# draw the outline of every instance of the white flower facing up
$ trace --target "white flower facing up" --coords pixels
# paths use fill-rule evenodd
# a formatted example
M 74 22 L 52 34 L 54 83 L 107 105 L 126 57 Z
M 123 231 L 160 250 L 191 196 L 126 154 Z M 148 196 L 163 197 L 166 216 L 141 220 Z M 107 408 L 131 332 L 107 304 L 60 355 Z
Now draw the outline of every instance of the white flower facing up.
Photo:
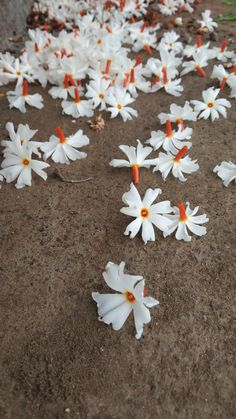
M 157 164 L 153 171 L 160 171 L 162 175 L 163 180 L 167 180 L 166 179 L 171 170 L 173 175 L 173 176 L 177 178 L 183 182 L 187 181 L 183 174 L 184 173 L 191 174 L 199 169 L 199 165 L 197 164 L 197 160 L 193 160 L 188 156 L 183 157 L 186 152 L 187 152 L 188 148 L 187 146 L 184 146 L 175 156 L 170 153 L 160 153 L 157 159 Z
M 94 107 L 95 108 L 99 106 L 101 111 L 105 109 L 106 109 L 106 100 L 109 93 L 109 88 L 111 83 L 110 80 L 106 80 L 101 78 L 101 79 L 92 80 L 87 86 L 87 90 L 86 97 L 90 98 L 92 100 Z
M 84 152 L 78 151 L 77 148 L 80 148 L 89 144 L 89 138 L 83 134 L 82 130 L 77 131 L 74 135 L 67 137 L 66 138 L 61 128 L 62 127 L 56 127 L 57 136 L 53 135 L 50 138 L 48 142 L 41 143 L 41 149 L 44 153 L 44 161 L 50 157 L 51 157 L 54 162 L 64 164 L 69 164 L 71 159 L 73 161 L 84 158 L 88 155 Z
M 15 108 L 19 109 L 22 113 L 26 113 L 26 107 L 25 105 L 27 104 L 38 109 L 42 109 L 44 105 L 43 104 L 43 99 L 41 95 L 37 93 L 38 94 L 30 95 L 28 93 L 28 81 L 24 80 L 22 85 L 17 85 L 15 91 L 11 91 L 7 92 L 7 97 L 10 105 L 10 109 Z
M 97 303 L 99 320 L 107 324 L 111 324 L 114 331 L 117 331 L 121 329 L 131 312 L 133 312 L 134 320 L 136 331 L 136 339 L 140 339 L 143 333 L 143 326 L 151 321 L 151 317 L 148 309 L 160 303 L 152 297 L 147 296 L 147 291 L 145 287 L 145 281 L 142 276 L 130 275 L 124 273 L 125 262 L 121 262 L 119 266 L 111 262 L 108 262 L 103 276 L 106 283 L 111 289 L 119 293 L 101 294 L 97 292 L 93 292 L 92 295 L 93 300 Z
M 108 105 L 110 105 L 107 110 L 112 113 L 111 114 L 111 118 L 115 118 L 116 116 L 120 114 L 124 121 L 131 120 L 133 116 L 137 117 L 138 114 L 137 111 L 126 105 L 128 105 L 134 102 L 135 100 L 136 99 L 132 98 L 130 94 L 125 91 L 127 90 L 117 87 L 112 94 L 110 91 L 110 94 L 106 101 Z
M 222 179 L 224 186 L 228 187 L 230 183 L 234 180 L 236 181 L 236 164 L 230 161 L 226 162 L 227 161 L 223 161 L 221 164 L 216 166 L 213 170 L 214 174 L 215 173 Z
M 17 144 L 19 139 L 21 145 L 26 145 L 26 147 L 31 149 L 34 154 L 38 155 L 38 157 L 41 157 L 41 153 L 38 150 L 40 147 L 42 143 L 37 141 L 31 141 L 32 137 L 36 134 L 38 130 L 31 130 L 28 124 L 24 125 L 23 124 L 19 124 L 17 128 L 17 131 L 15 131 L 13 123 L 9 122 L 6 124 L 6 128 L 9 134 L 11 141 L 7 140 L 3 140 L 1 143 L 4 148 L 5 146 L 4 152 L 3 150 L 4 157 L 9 154 L 18 154 L 18 148 Z
M 156 150 L 162 147 L 166 151 L 175 154 L 184 146 L 187 146 L 189 149 L 192 145 L 192 143 L 184 140 L 190 139 L 192 134 L 192 128 L 186 127 L 185 129 L 176 131 L 172 130 L 172 128 L 170 120 L 166 120 L 166 132 L 160 131 L 151 131 L 151 138 L 146 141 L 149 144 Z
M 220 91 L 220 89 L 208 88 L 208 89 L 202 92 L 203 102 L 196 100 L 192 100 L 191 102 L 194 106 L 194 110 L 199 113 L 198 114 L 198 119 L 204 118 L 205 119 L 206 119 L 210 117 L 213 122 L 215 119 L 219 119 L 220 113 L 225 119 L 227 116 L 226 108 L 230 108 L 231 106 L 230 102 L 228 100 L 221 98 L 223 99 L 217 99 L 217 97 Z
M 85 117 L 83 116 L 91 117 L 94 113 L 92 109 L 92 101 L 90 100 L 81 100 L 79 93 L 79 91 L 77 87 L 75 87 L 73 92 L 71 92 L 71 94 L 74 100 L 72 101 L 63 100 L 62 103 L 63 112 L 68 115 L 72 115 L 74 118 Z
M 123 235 L 130 235 L 131 240 L 136 236 L 142 226 L 142 238 L 145 244 L 149 241 L 155 241 L 155 234 L 153 226 L 154 225 L 163 232 L 167 232 L 170 225 L 170 220 L 165 216 L 173 211 L 170 205 L 170 201 L 164 201 L 153 204 L 153 203 L 161 192 L 161 189 L 148 189 L 145 194 L 142 201 L 137 188 L 131 183 L 129 192 L 125 193 L 122 198 L 123 202 L 128 206 L 120 209 L 123 214 L 136 218 L 127 227 Z
M 197 21 L 200 25 L 202 29 L 206 29 L 207 31 L 212 32 L 218 27 L 218 25 L 213 19 L 210 15 L 211 15 L 211 10 L 206 9 L 202 14 L 202 20 L 197 20 Z
M 133 183 L 138 185 L 139 181 L 139 168 L 142 167 L 148 168 L 156 164 L 156 159 L 145 159 L 154 150 L 150 147 L 144 147 L 141 142 L 137 140 L 138 144 L 136 148 L 132 146 L 120 145 L 119 148 L 128 158 L 128 160 L 120 159 L 114 159 L 109 163 L 113 167 L 128 167 L 132 169 L 133 175 Z
M 47 179 L 47 175 L 44 171 L 45 168 L 49 167 L 49 164 L 41 161 L 35 160 L 31 158 L 32 151 L 27 148 L 27 144 L 23 145 L 20 144 L 19 138 L 16 142 L 16 146 L 18 149 L 18 154 L 8 154 L 1 164 L 0 176 L 2 175 L 6 180 L 7 184 L 17 179 L 16 188 L 20 189 L 27 185 L 27 186 L 31 186 L 32 174 L 32 170 L 34 172 L 45 180 Z
M 177 240 L 191 241 L 191 237 L 188 233 L 188 229 L 194 234 L 198 236 L 202 236 L 206 234 L 207 230 L 205 229 L 207 228 L 200 225 L 205 223 L 209 221 L 206 215 L 207 214 L 195 216 L 198 211 L 199 207 L 195 207 L 194 210 L 190 210 L 190 205 L 187 201 L 186 206 L 182 201 L 178 206 L 173 208 L 175 215 L 168 215 L 168 217 L 171 221 L 171 224 L 167 233 L 163 233 L 165 237 L 171 234 L 176 230 L 175 236 Z

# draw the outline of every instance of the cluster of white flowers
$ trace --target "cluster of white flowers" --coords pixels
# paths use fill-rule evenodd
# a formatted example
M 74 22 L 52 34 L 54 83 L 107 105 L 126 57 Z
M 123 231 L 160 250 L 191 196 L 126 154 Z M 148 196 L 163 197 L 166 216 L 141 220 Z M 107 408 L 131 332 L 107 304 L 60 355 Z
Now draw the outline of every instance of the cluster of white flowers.
M 191 141 L 193 129 L 185 125 L 185 121 L 196 121 L 202 118 L 214 121 L 222 115 L 226 119 L 230 102 L 220 96 L 223 90 L 231 98 L 236 98 L 236 53 L 228 49 L 226 40 L 217 47 L 211 47 L 209 42 L 204 44 L 201 39 L 204 33 L 214 31 L 218 25 L 212 18 L 210 10 L 206 10 L 197 22 L 199 26 L 195 45 L 184 45 L 174 30 L 167 31 L 157 43 L 161 23 L 145 21 L 149 0 L 76 1 L 72 0 L 40 0 L 34 4 L 34 12 L 43 12 L 48 21 L 57 22 L 61 30 L 57 36 L 43 29 L 29 30 L 29 38 L 21 55 L 17 58 L 8 53 L 0 53 L 0 86 L 15 82 L 15 89 L 6 93 L 10 109 L 15 108 L 24 113 L 32 106 L 40 110 L 44 106 L 42 96 L 38 93 L 32 94 L 31 85 L 39 82 L 43 88 L 50 84 L 48 92 L 54 100 L 61 100 L 62 114 L 77 118 L 93 116 L 96 108 L 110 113 L 111 118 L 121 117 L 125 122 L 139 115 L 133 106 L 140 92 L 154 94 L 161 89 L 175 97 L 181 96 L 184 90 L 182 77 L 191 72 L 195 72 L 197 77 L 206 77 L 208 63 L 215 59 L 230 66 L 228 72 L 222 64 L 215 65 L 210 79 L 216 79 L 217 87 L 213 86 L 202 92 L 203 101 L 197 100 L 186 101 L 183 106 L 172 103 L 169 112 L 157 115 L 161 125 L 165 124 L 165 130 L 152 131 L 146 147 L 138 140 L 137 147 L 126 145 L 118 146 L 128 159 L 113 159 L 110 163 L 111 167 L 132 169 L 133 182 L 129 191 L 124 193 L 122 199 L 125 206 L 119 211 L 135 219 L 125 229 L 124 234 L 133 239 L 140 230 L 143 242 L 155 241 L 155 227 L 166 237 L 174 233 L 177 240 L 191 241 L 190 232 L 198 236 L 206 235 L 206 227 L 201 225 L 209 221 L 206 214 L 196 216 L 199 206 L 191 210 L 189 202 L 182 202 L 172 207 L 169 200 L 155 202 L 162 192 L 161 188 L 147 189 L 142 200 L 136 186 L 139 182 L 139 169 L 143 167 L 160 173 L 164 182 L 170 173 L 181 182 L 187 182 L 185 175 L 196 172 L 199 168 L 197 160 L 192 160 L 187 154 L 192 145 Z M 0 180 L 15 181 L 17 189 L 31 184 L 33 171 L 46 181 L 49 164 L 45 162 L 49 158 L 56 163 L 65 164 L 88 156 L 79 149 L 89 144 L 89 139 L 80 129 L 73 135 L 66 135 L 59 125 L 56 129 L 56 135 L 52 135 L 47 142 L 31 140 L 38 131 L 20 123 L 15 131 L 13 123 L 9 122 L 5 125 L 10 137 L 1 142 L 4 147 L 0 173 Z M 158 304 L 158 300 L 148 297 L 143 277 L 124 274 L 124 261 L 119 265 L 109 262 L 103 275 L 107 285 L 119 294 L 91 294 L 98 307 L 99 320 L 112 325 L 114 330 L 120 329 L 133 310 L 137 338 L 141 337 L 144 325 L 150 321 L 149 308 Z M 167 17 L 180 12 L 194 12 L 195 0 L 162 0 L 157 6 L 159 12 Z M 236 178 L 236 164 L 224 161 L 213 169 L 227 186 Z M 162 147 L 164 151 L 153 157 L 147 157 Z M 179 16 L 174 22 L 176 26 L 183 24 Z M 134 53 L 144 53 L 134 58 Z
M 87 136 L 83 135 L 82 129 L 78 131 L 73 135 L 66 137 L 60 127 L 56 127 L 57 136 L 53 135 L 50 137 L 48 142 L 31 141 L 32 137 L 36 134 L 37 130 L 31 130 L 27 124 L 25 125 L 19 124 L 16 132 L 13 123 L 7 122 L 6 127 L 9 134 L 10 140 L 3 140 L 2 145 L 4 148 L 3 152 L 4 158 L 1 164 L 0 176 L 5 178 L 7 183 L 11 182 L 17 179 L 15 186 L 19 189 L 25 186 L 31 186 L 32 172 L 33 171 L 45 180 L 47 179 L 47 174 L 42 170 L 49 167 L 49 164 L 38 160 L 32 159 L 32 154 L 37 155 L 39 159 L 41 156 L 41 150 L 44 154 L 42 159 L 46 160 L 50 157 L 55 163 L 69 164 L 70 160 L 74 161 L 78 159 L 85 158 L 87 154 L 76 149 L 89 144 L 89 140 Z

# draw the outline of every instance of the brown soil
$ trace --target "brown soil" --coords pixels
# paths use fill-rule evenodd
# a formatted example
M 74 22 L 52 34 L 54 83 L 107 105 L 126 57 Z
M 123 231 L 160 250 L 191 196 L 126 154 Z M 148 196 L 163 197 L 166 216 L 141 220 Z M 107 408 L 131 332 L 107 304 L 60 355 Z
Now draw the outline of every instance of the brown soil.
M 59 101 L 54 101 L 39 87 L 32 87 L 32 91 L 38 91 L 44 96 L 45 106 L 41 112 L 32 108 L 24 115 L 16 110 L 9 111 L 5 96 L 0 97 L 1 109 L 1 139 L 6 135 L 5 122 L 29 123 L 32 128 L 39 128 L 36 140 L 47 140 L 59 123 L 68 135 L 82 128 L 92 141 L 87 148 L 88 158 L 59 168 L 67 178 L 81 179 L 92 176 L 94 180 L 81 184 L 64 183 L 54 176 L 52 166 L 47 183 L 35 177 L 32 187 L 17 191 L 13 184 L 3 186 L 0 192 L 1 204 L 1 225 L 0 234 L 1 256 L 1 358 L 2 364 L 0 417 L 14 419 L 88 418 L 95 419 L 126 418 L 164 419 L 235 418 L 234 393 L 235 372 L 233 365 L 236 346 L 233 325 L 235 310 L 233 303 L 234 283 L 233 247 L 235 240 L 234 184 L 226 189 L 212 170 L 217 163 L 235 157 L 235 121 L 236 103 L 232 100 L 227 120 L 221 119 L 213 124 L 209 120 L 195 122 L 191 155 L 199 160 L 200 170 L 189 177 L 185 185 L 171 177 L 165 182 L 156 174 L 144 169 L 141 173 L 140 193 L 151 187 L 162 187 L 164 199 L 170 199 L 174 205 L 181 200 L 187 200 L 209 216 L 208 233 L 203 239 L 193 238 L 191 243 L 178 242 L 172 237 L 164 239 L 158 233 L 156 242 L 144 245 L 139 237 L 132 240 L 122 235 L 129 219 L 120 213 L 122 194 L 128 190 L 131 177 L 130 171 L 109 168 L 108 162 L 118 155 L 118 144 L 135 144 L 137 138 L 145 141 L 152 131 L 160 128 L 157 117 L 160 111 L 166 112 L 172 102 L 183 104 L 185 100 L 200 98 L 200 92 L 213 84 L 209 77 L 212 69 L 209 65 L 206 80 L 194 75 L 184 77 L 185 95 L 177 99 L 162 92 L 152 95 L 140 94 L 134 106 L 139 112 L 139 119 L 124 123 L 119 119 L 112 120 L 105 114 L 106 125 L 104 131 L 97 133 L 89 129 L 86 119 L 77 120 L 75 125 L 70 117 L 62 117 Z M 133 321 L 131 317 L 120 332 L 114 332 L 110 327 L 98 322 L 96 307 L 91 298 L 91 291 L 107 291 L 101 275 L 108 260 L 118 263 L 126 260 L 128 272 L 146 277 L 149 293 L 160 300 L 160 306 L 152 311 L 152 322 L 145 327 L 143 339 L 135 341 Z M 235 35 L 235 24 L 221 23 L 218 32 L 218 42 Z M 214 14 L 231 9 L 218 0 L 204 2 L 199 11 L 208 7 L 214 10 Z M 1 92 L 7 92 L 8 88 L 1 88 Z

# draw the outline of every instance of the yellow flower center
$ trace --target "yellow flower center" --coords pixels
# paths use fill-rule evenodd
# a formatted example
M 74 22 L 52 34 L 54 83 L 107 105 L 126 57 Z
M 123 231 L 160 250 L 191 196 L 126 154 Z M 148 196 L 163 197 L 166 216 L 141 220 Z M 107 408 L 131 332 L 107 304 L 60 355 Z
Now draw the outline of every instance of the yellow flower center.
M 211 108 L 215 105 L 214 104 L 213 102 L 209 102 L 208 105 L 209 108 Z
M 105 97 L 106 96 L 102 93 L 100 93 L 99 96 L 100 99 L 104 99 Z
M 123 107 L 123 105 L 121 104 L 117 104 L 117 107 L 120 111 Z

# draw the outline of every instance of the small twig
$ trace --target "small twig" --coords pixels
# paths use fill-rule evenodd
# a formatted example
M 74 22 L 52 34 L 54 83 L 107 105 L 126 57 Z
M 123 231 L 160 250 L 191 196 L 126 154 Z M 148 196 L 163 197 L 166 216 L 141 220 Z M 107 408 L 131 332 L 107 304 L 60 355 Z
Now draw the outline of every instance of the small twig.
M 85 179 L 80 180 L 66 179 L 58 169 L 55 169 L 54 174 L 55 172 L 55 174 L 62 182 L 71 183 L 81 183 L 92 180 L 94 178 L 90 177 Z

